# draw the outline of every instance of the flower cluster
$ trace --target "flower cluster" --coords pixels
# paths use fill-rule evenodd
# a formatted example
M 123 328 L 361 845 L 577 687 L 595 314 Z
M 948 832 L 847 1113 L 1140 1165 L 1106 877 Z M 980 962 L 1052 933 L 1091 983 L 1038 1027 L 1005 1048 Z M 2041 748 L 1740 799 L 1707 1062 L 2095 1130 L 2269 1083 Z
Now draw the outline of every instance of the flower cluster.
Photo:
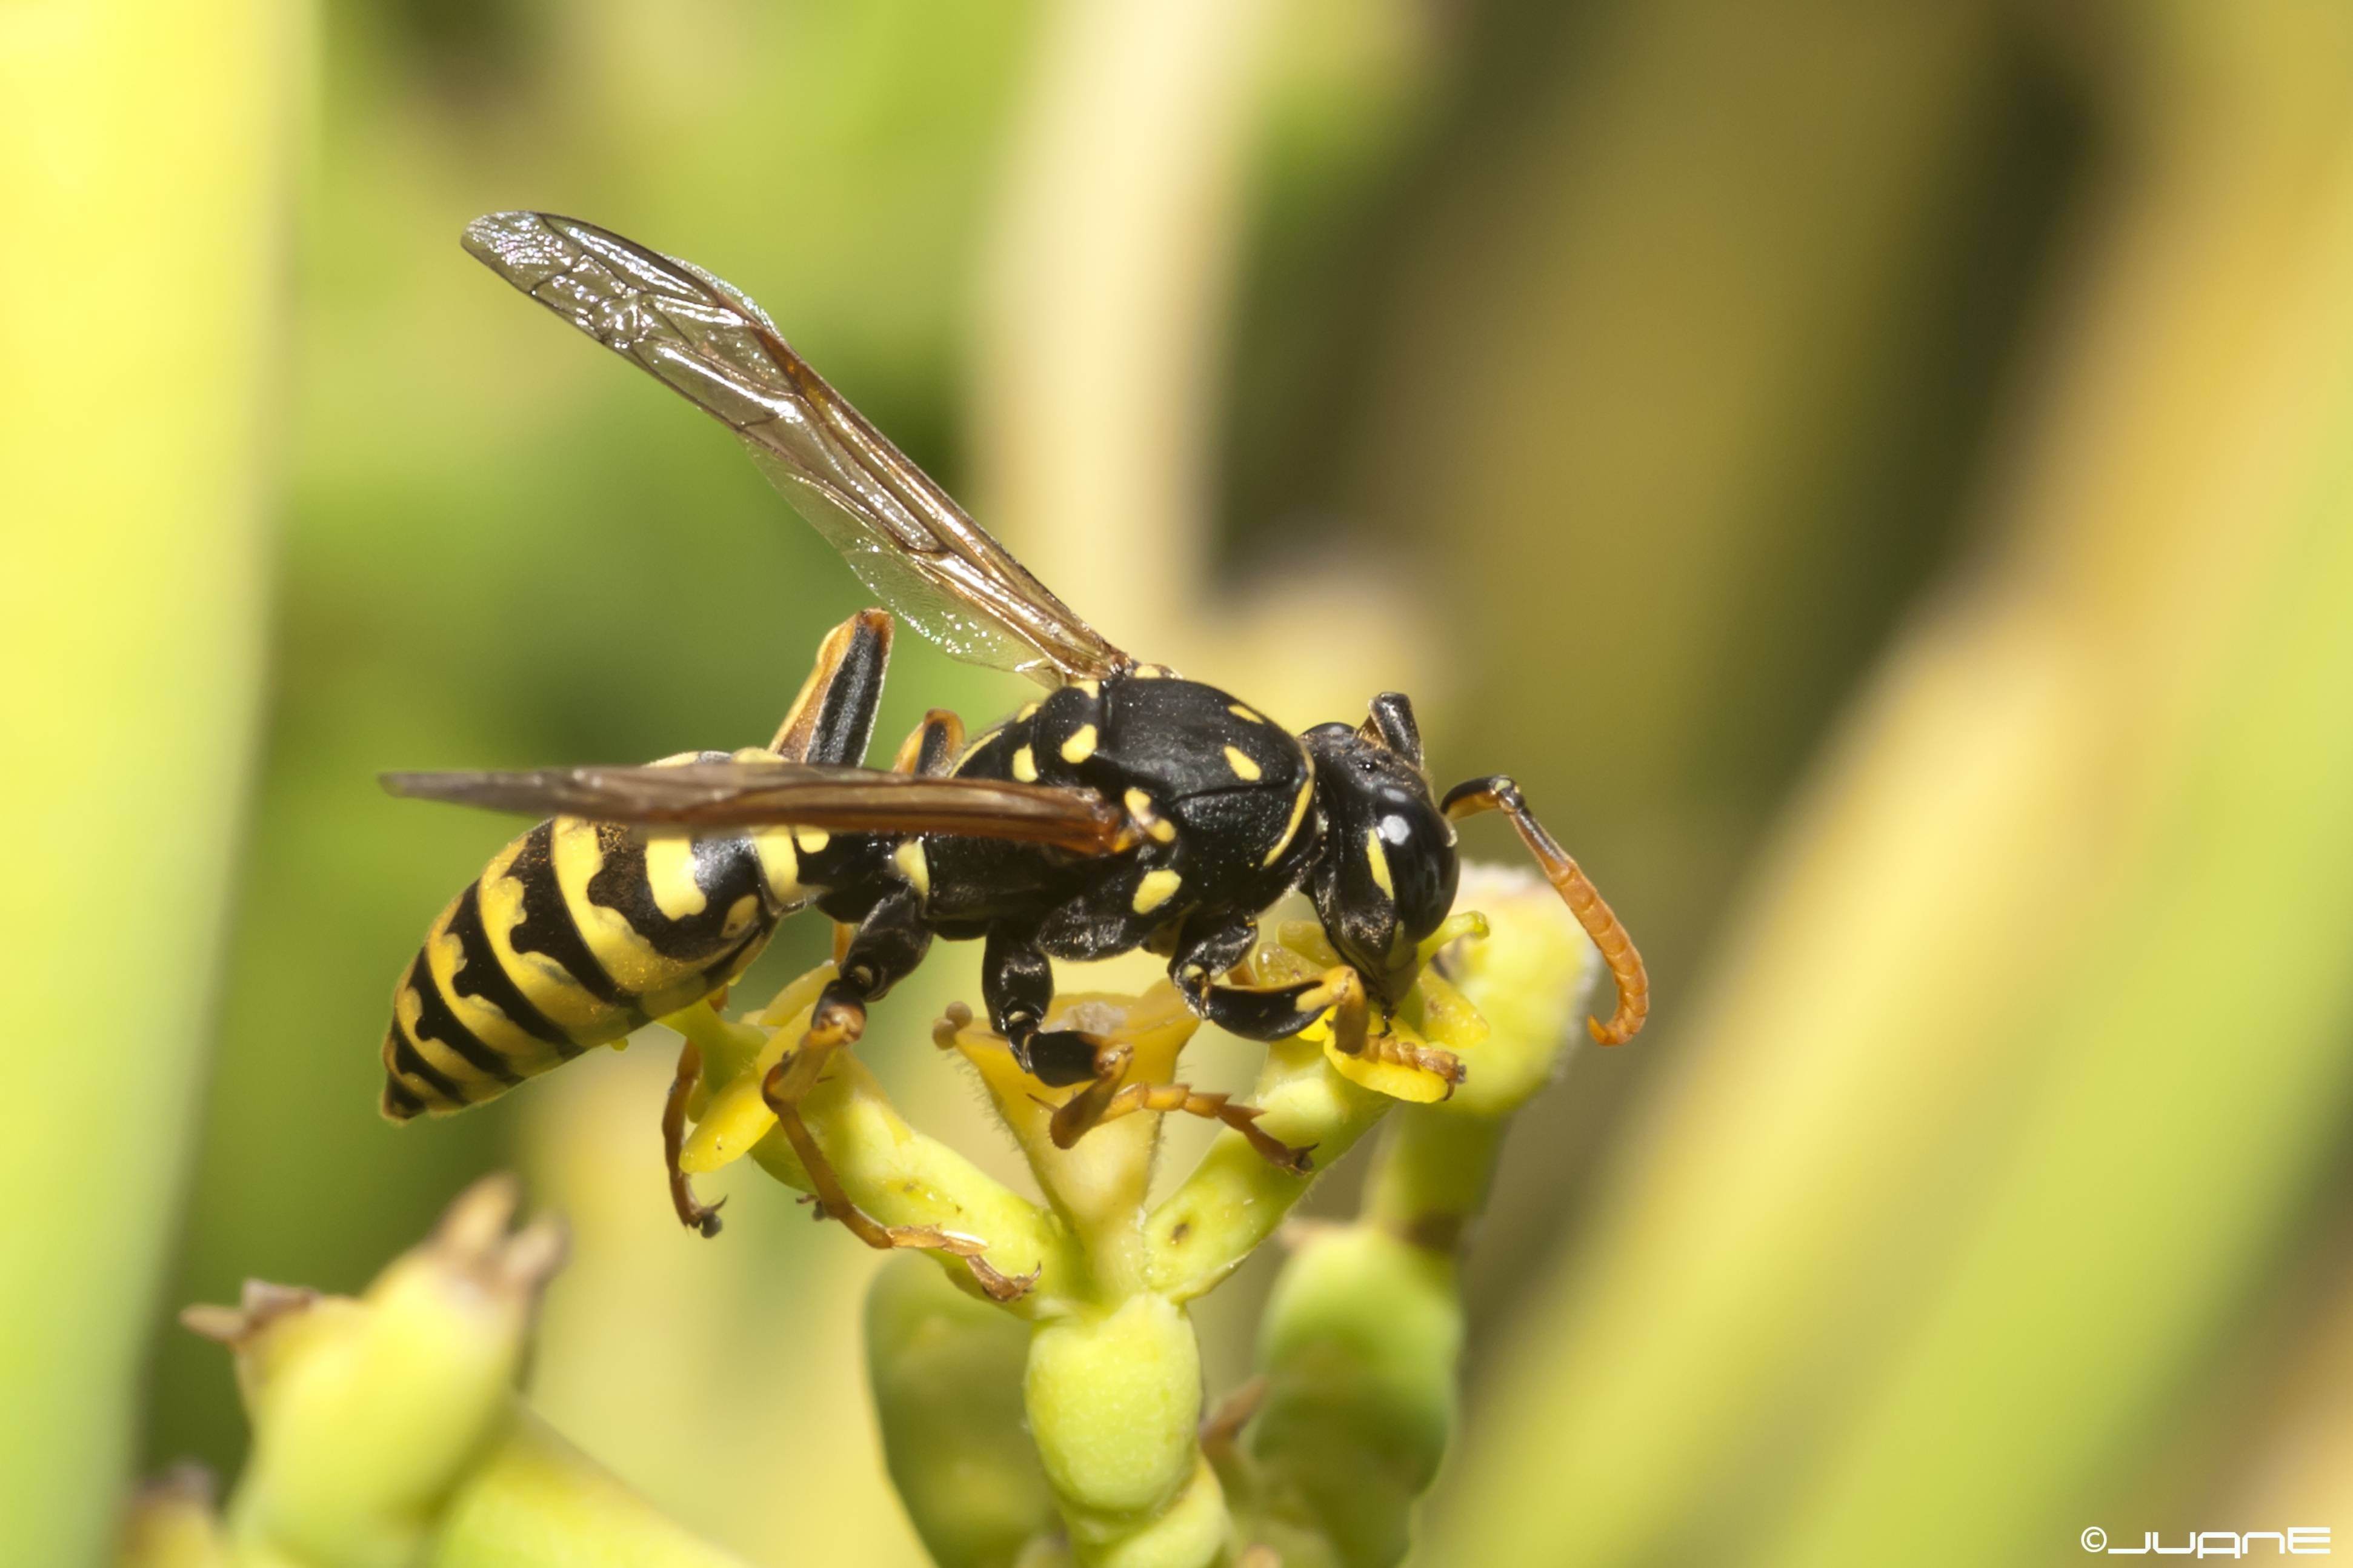
M 869 1302 L 867 1350 L 891 1477 L 941 1568 L 1181 1568 L 1394 1563 L 1451 1430 L 1462 1322 L 1455 1272 L 1510 1117 L 1556 1074 L 1599 963 L 1550 888 L 1529 876 L 1470 867 L 1463 877 L 1464 908 L 1426 943 L 1419 983 L 1386 1020 L 1338 1005 L 1310 1031 L 1271 1046 L 1247 1104 L 1181 1083 L 1182 1052 L 1201 1026 L 1165 982 L 1135 995 L 1067 993 L 1049 1024 L 1092 1034 L 1117 1071 L 1071 1090 L 1046 1091 L 960 1006 L 934 1027 L 934 1044 L 967 1062 L 1036 1179 L 1036 1197 L 1018 1193 L 903 1118 L 852 1052 L 833 1051 L 783 1126 L 762 1088 L 792 1065 L 832 965 L 812 970 L 740 1020 L 700 1005 L 670 1021 L 690 1042 L 670 1124 L 682 1205 L 687 1180 L 746 1158 L 831 1211 L 855 1206 L 866 1234 L 916 1250 L 882 1270 Z M 141 1512 L 142 1563 L 558 1562 L 564 1541 L 596 1530 L 599 1562 L 704 1564 L 726 1560 L 643 1510 L 528 1415 L 509 1391 L 539 1289 L 558 1262 L 560 1236 L 543 1223 L 508 1236 L 512 1189 L 495 1180 L 462 1198 L 438 1233 L 354 1301 L 256 1286 L 240 1309 L 192 1309 L 191 1326 L 236 1346 L 257 1447 L 223 1526 L 181 1484 L 154 1491 Z M 1261 1331 L 1259 1375 L 1208 1411 L 1188 1306 L 1279 1233 L 1319 1173 L 1378 1127 L 1381 1143 L 1358 1217 L 1298 1230 Z M 1333 972 L 1339 961 L 1313 922 L 1286 922 L 1240 979 L 1275 985 Z M 1193 1170 L 1155 1192 L 1163 1118 L 1202 1115 L 1223 1124 Z M 202 1539 L 216 1555 L 174 1555 L 153 1543 Z

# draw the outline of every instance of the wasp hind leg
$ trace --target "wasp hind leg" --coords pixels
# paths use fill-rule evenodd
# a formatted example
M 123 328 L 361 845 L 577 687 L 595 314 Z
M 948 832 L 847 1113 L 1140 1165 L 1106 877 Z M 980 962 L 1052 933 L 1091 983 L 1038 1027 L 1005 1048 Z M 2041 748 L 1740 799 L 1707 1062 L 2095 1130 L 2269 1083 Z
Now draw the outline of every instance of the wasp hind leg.
M 871 741 L 892 644 L 892 621 L 884 611 L 868 608 L 834 627 L 821 642 L 810 672 L 767 749 L 788 761 L 840 763 L 861 763 Z M 688 1035 L 662 1110 L 661 1128 L 670 1202 L 681 1224 L 709 1238 L 720 1233 L 719 1204 L 703 1205 L 695 1198 L 690 1179 L 681 1166 L 689 1102 L 701 1072 L 702 1052 L 692 1033 L 705 1022 L 698 1002 L 666 1021 Z M 724 991 L 706 999 L 713 1017 Z
M 666 1167 L 671 1205 L 681 1225 L 708 1238 L 716 1237 L 723 1227 L 719 1211 L 726 1200 L 706 1205 L 696 1199 L 689 1178 L 681 1165 L 688 1103 L 702 1071 L 702 1050 L 691 1037 L 683 1042 L 673 1080 L 666 1096 L 661 1123 Z
M 984 1239 L 935 1226 L 891 1226 L 877 1220 L 855 1204 L 800 1112 L 801 1104 L 821 1081 L 833 1053 L 852 1045 L 862 1036 L 869 1005 L 915 967 L 928 949 L 930 936 L 921 919 L 922 901 L 912 888 L 902 885 L 884 897 L 858 926 L 840 961 L 839 977 L 822 992 L 802 1039 L 768 1074 L 763 1083 L 763 1098 L 807 1173 L 820 1215 L 839 1221 L 863 1243 L 878 1249 L 933 1249 L 962 1258 L 985 1292 L 997 1300 L 1012 1300 L 1028 1291 L 1029 1280 L 1008 1277 L 986 1262 Z

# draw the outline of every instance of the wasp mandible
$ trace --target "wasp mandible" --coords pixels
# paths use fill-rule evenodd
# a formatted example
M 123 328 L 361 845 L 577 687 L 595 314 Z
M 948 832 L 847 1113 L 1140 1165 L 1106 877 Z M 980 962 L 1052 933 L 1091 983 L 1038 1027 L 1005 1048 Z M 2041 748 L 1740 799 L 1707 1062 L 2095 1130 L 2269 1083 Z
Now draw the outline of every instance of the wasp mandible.
M 747 967 L 786 914 L 811 904 L 849 931 L 805 1038 L 768 1078 L 765 1097 L 812 1169 L 825 1209 L 877 1247 L 939 1244 L 863 1215 L 826 1178 L 795 1110 L 829 1053 L 858 1039 L 871 1005 L 919 964 L 934 938 L 981 941 L 987 1015 L 1025 1069 L 1050 1088 L 1103 1081 L 1121 1067 L 1085 1032 L 1044 1027 L 1054 988 L 1050 959 L 1098 960 L 1142 947 L 1166 956 L 1170 977 L 1199 1017 L 1251 1040 L 1280 1040 L 1332 1011 L 1343 1049 L 1382 1050 L 1367 1013 L 1391 1010 L 1416 981 L 1417 948 L 1449 915 L 1459 877 L 1455 820 L 1502 810 L 1605 958 L 1618 987 L 1613 1017 L 1588 1025 L 1603 1045 L 1631 1039 L 1648 1015 L 1648 979 L 1627 931 L 1504 775 L 1433 791 L 1410 703 L 1397 692 L 1376 696 L 1362 724 L 1323 723 L 1294 736 L 1238 697 L 1130 657 L 1084 623 L 811 369 L 748 297 L 707 273 L 583 222 L 520 211 L 476 219 L 464 245 L 501 277 L 723 422 L 888 608 L 864 611 L 835 629 L 768 748 L 688 753 L 646 766 L 386 775 L 394 793 L 552 816 L 507 847 L 442 913 L 396 987 L 382 1109 L 392 1119 L 458 1110 L 722 991 Z M 1031 676 L 1048 691 L 967 744 L 954 713 L 933 710 L 886 770 L 866 768 L 894 615 L 961 658 Z M 1343 965 L 1320 978 L 1274 987 L 1234 983 L 1267 908 L 1303 885 Z M 1410 1064 L 1459 1079 L 1461 1064 L 1433 1049 Z M 673 1173 L 681 1219 L 715 1229 Z M 1266 1140 L 1263 1152 L 1304 1169 L 1304 1155 Z

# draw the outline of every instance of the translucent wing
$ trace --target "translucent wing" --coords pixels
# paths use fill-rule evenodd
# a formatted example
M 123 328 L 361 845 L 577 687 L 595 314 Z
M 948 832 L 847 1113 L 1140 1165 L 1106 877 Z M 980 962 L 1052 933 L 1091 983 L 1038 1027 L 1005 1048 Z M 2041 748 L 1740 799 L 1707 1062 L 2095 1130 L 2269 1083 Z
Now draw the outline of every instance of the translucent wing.
M 565 816 L 652 827 L 695 829 L 788 825 L 843 832 L 929 833 L 1044 844 L 1086 855 L 1114 854 L 1133 843 L 1133 829 L 1123 811 L 1090 791 L 955 776 L 934 777 L 781 761 L 771 763 L 733 761 L 652 766 L 596 766 L 512 772 L 393 773 L 382 776 L 390 793 L 533 815 Z
M 465 247 L 510 282 L 728 425 L 746 444 L 766 475 L 844 556 L 863 582 L 919 631 L 958 658 L 1026 673 L 1046 684 L 1107 675 L 1134 662 L 1069 609 L 807 364 L 750 299 L 706 272 L 576 220 L 530 211 L 479 217 L 464 232 Z

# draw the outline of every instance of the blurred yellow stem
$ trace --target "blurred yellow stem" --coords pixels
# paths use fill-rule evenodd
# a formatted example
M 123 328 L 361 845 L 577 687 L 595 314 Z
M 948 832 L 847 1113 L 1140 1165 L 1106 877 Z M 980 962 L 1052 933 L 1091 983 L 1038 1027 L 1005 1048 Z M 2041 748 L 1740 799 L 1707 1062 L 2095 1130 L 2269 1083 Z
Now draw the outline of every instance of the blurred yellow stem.
M 1254 118 L 1259 57 L 1276 6 L 1242 0 L 1137 6 L 1116 0 L 1067 0 L 1052 14 L 999 223 L 982 323 L 982 395 L 975 397 L 987 515 L 1008 520 L 1008 539 L 1028 559 L 1051 563 L 1057 589 L 1123 645 L 1174 658 L 1204 594 L 1208 555 L 1208 479 L 1218 322 L 1223 319 L 1240 236 L 1242 155 Z
M 665 1517 L 519 1405 L 503 1437 L 455 1498 L 426 1561 L 429 1568 L 567 1568 L 592 1562 L 599 1568 L 745 1568 L 743 1559 L 707 1543 Z
M 2200 122 L 2142 145 L 2075 279 L 2005 502 L 2001 549 L 1906 637 L 1798 812 L 1694 1025 L 1690 1068 L 1662 1099 L 1591 1247 L 1532 1309 L 1453 1507 L 1442 1561 L 1553 1562 L 1572 1538 L 1580 1561 L 1886 1562 L 2009 1563 L 2067 1549 L 2103 1466 L 2195 1364 L 2325 1148 L 2316 1110 L 2342 1095 L 2353 860 L 2343 694 L 2353 688 L 2353 502 L 2343 455 L 2353 447 L 2353 125 L 2344 109 L 2353 55 L 2345 16 L 2258 6 L 2168 12 L 2200 43 L 2161 61 L 2169 97 Z
M 11 1415 L 0 1448 L 0 1562 L 59 1564 L 97 1560 L 128 1468 L 135 1388 L 209 1026 L 265 640 L 263 426 L 280 363 L 287 129 L 301 65 L 299 12 L 277 1 L 21 0 L 0 12 L 0 204 L 8 228 L 0 258 L 0 466 L 7 489 L 0 511 L 0 752 L 9 759 L 0 805 L 12 832 L 5 914 L 0 914 L 6 995 L 35 1031 L 15 1051 L 0 1138 L 0 1185 L 16 1197 L 0 1237 L 0 1381 Z M 94 1063 L 108 1063 L 102 1131 L 82 1120 Z
M 803 1105 L 803 1117 L 853 1202 L 886 1226 L 931 1226 L 981 1237 L 988 1244 L 987 1264 L 1008 1278 L 1041 1271 L 1036 1288 L 1012 1308 L 1026 1314 L 1079 1268 L 1067 1235 L 1046 1212 L 987 1175 L 958 1152 L 913 1128 L 897 1114 L 871 1072 L 852 1053 L 843 1051 L 828 1068 L 828 1076 Z M 752 1155 L 775 1178 L 805 1193 L 813 1186 L 781 1131 L 772 1131 L 753 1147 Z M 937 1253 L 940 1263 L 960 1285 L 969 1285 L 970 1270 L 955 1257 Z

